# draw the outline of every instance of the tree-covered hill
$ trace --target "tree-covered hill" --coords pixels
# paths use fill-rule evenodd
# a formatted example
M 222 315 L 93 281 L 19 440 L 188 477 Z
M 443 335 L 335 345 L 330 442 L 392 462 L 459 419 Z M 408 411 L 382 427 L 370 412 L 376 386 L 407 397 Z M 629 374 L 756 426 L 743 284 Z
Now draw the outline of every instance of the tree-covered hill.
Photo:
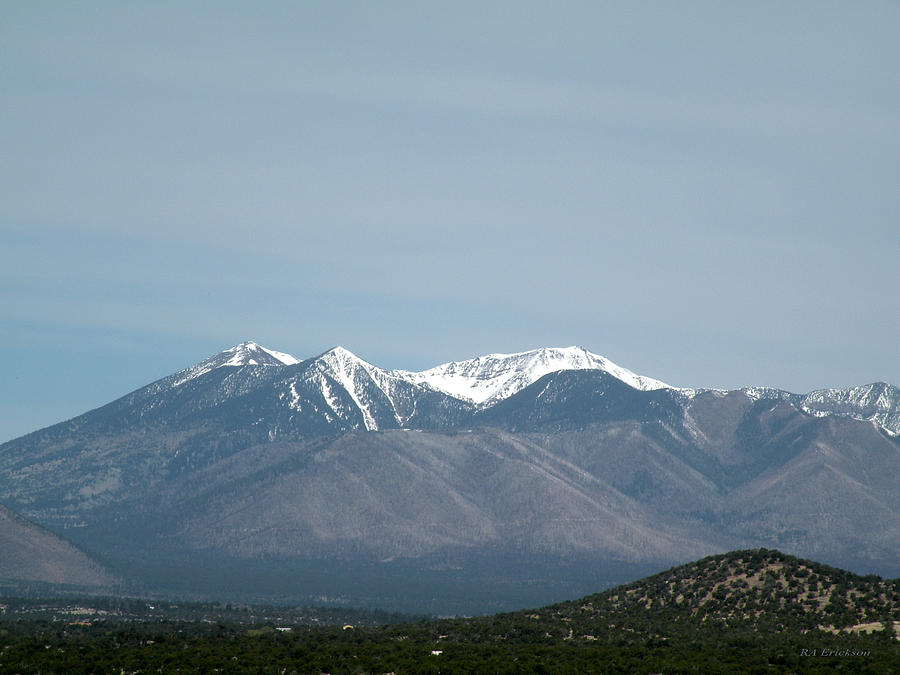
M 755 630 L 788 631 L 828 630 L 832 632 L 894 630 L 893 621 L 900 629 L 900 579 L 886 581 L 876 576 L 859 576 L 846 571 L 765 549 L 739 551 L 708 557 L 596 595 L 546 608 L 543 612 L 562 625 L 582 627 L 592 633 L 604 633 L 622 625 L 638 631 L 643 628 L 674 637 L 682 624 L 692 630 L 699 624 L 733 629 L 739 626 L 752 626 Z
M 712 556 L 595 595 L 542 608 L 490 616 L 409 622 L 389 625 L 322 626 L 270 624 L 187 623 L 181 620 L 83 626 L 73 622 L 42 621 L 32 624 L 30 634 L 21 622 L 0 631 L 0 672 L 80 673 L 96 672 L 449 673 L 828 673 L 900 673 L 900 581 L 859 575 L 762 548 Z

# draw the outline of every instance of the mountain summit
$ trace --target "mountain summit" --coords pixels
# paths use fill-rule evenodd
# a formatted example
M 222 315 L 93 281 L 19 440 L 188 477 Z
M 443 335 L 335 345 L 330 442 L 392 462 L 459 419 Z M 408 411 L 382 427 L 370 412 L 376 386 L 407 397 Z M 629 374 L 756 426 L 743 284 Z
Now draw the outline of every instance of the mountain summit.
M 241 367 L 249 365 L 256 366 L 282 366 L 298 364 L 300 361 L 291 355 L 265 348 L 252 341 L 245 341 L 221 352 L 175 375 L 173 386 L 177 386 L 220 367 Z
M 463 361 L 449 362 L 421 372 L 393 371 L 398 375 L 416 383 L 423 383 L 454 397 L 468 401 L 482 407 L 487 407 L 518 392 L 549 373 L 566 370 L 599 370 L 609 374 L 636 389 L 647 390 L 670 388 L 665 383 L 638 375 L 613 363 L 607 359 L 583 348 L 574 346 L 563 348 L 543 348 L 511 354 L 491 354 Z

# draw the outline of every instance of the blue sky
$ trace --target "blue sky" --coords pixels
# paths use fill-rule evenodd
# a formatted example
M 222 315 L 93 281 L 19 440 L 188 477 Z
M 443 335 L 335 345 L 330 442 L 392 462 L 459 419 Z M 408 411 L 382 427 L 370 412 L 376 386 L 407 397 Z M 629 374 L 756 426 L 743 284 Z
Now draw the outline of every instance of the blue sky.
M 582 345 L 634 371 L 684 386 L 772 385 L 798 392 L 884 380 L 900 385 L 900 40 L 900 4 L 893 2 L 704 3 L 491 2 L 123 3 L 0 2 L 0 361 L 0 441 L 82 413 L 247 338 L 303 359 L 339 343 L 379 366 L 417 369 L 482 353 L 518 351 L 544 345 Z

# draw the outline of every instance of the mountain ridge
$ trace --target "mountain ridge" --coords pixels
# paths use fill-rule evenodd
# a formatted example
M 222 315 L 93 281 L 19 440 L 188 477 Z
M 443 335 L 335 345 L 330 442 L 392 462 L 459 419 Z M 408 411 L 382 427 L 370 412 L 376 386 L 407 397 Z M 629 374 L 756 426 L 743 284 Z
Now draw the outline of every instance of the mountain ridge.
M 396 390 L 402 383 L 428 389 L 479 409 L 486 409 L 508 398 L 549 373 L 564 370 L 596 370 L 604 372 L 633 388 L 644 391 L 669 390 L 688 400 L 708 392 L 724 396 L 730 390 L 673 386 L 650 377 L 636 374 L 582 347 L 543 347 L 523 352 L 490 354 L 461 361 L 452 361 L 420 371 L 381 368 L 366 361 L 344 347 L 336 346 L 316 356 L 301 360 L 289 354 L 264 347 L 252 341 L 245 341 L 123 396 L 118 401 L 136 397 L 145 391 L 154 396 L 165 389 L 177 388 L 197 378 L 222 368 L 245 370 L 249 367 L 258 371 L 242 388 L 277 379 L 276 374 L 321 363 L 320 374 L 329 377 L 347 392 L 351 405 L 339 404 L 338 417 L 353 418 L 352 428 L 378 429 L 374 412 L 362 403 L 357 386 L 362 371 L 382 393 L 391 411 L 392 427 L 405 427 L 412 417 L 412 410 L 398 402 Z M 900 387 L 880 381 L 841 389 L 833 388 L 819 389 L 803 394 L 765 386 L 749 386 L 738 389 L 754 399 L 790 401 L 808 414 L 820 417 L 835 415 L 870 421 L 891 436 L 900 436 Z M 326 404 L 340 401 L 329 393 L 330 380 L 318 379 Z M 289 397 L 296 405 L 297 393 L 282 393 L 282 400 Z M 81 415 L 45 428 L 78 421 Z
M 214 367 L 258 365 L 292 365 L 316 361 L 326 362 L 336 378 L 348 392 L 363 416 L 363 425 L 368 431 L 377 429 L 373 414 L 361 404 L 352 383 L 356 376 L 347 363 L 358 364 L 383 392 L 394 409 L 395 422 L 401 427 L 409 419 L 398 412 L 390 391 L 392 384 L 401 381 L 426 387 L 481 408 L 488 408 L 520 391 L 547 374 L 563 370 L 599 370 L 609 374 L 633 388 L 645 391 L 664 389 L 675 391 L 688 398 L 710 391 L 728 393 L 723 389 L 675 387 L 650 377 L 636 374 L 582 347 L 543 347 L 516 353 L 493 353 L 461 361 L 451 361 L 420 371 L 386 370 L 367 362 L 342 346 L 336 346 L 319 355 L 303 361 L 286 353 L 268 349 L 253 342 L 243 342 L 180 372 L 195 377 L 212 369 L 209 364 L 216 363 Z M 753 398 L 793 401 L 808 414 L 817 416 L 840 415 L 871 421 L 892 436 L 900 435 L 900 389 L 883 381 L 841 389 L 833 388 L 820 389 L 801 394 L 766 386 L 750 386 L 739 389 Z M 252 353 L 261 354 L 269 360 L 253 358 Z M 179 383 L 191 378 L 181 378 Z
M 579 348 L 533 350 L 444 368 L 467 380 L 490 405 L 456 397 L 405 371 L 383 370 L 339 346 L 303 361 L 247 341 L 80 416 L 0 445 L 0 503 L 128 571 L 154 559 L 156 579 L 170 579 L 186 558 L 234 575 L 236 585 L 268 584 L 282 574 L 285 588 L 294 588 L 290 568 L 325 570 L 337 564 L 396 579 L 436 568 L 460 570 L 461 578 L 489 592 L 498 569 L 521 569 L 521 582 L 539 577 L 548 589 L 577 584 L 583 569 L 600 564 L 663 566 L 700 554 L 760 545 L 839 564 L 899 573 L 896 552 L 900 546 L 899 439 L 878 423 L 893 424 L 895 387 L 875 384 L 848 390 L 846 397 L 828 389 L 812 397 L 764 387 L 730 391 L 680 389 L 647 379 L 639 389 L 607 360 Z M 260 577 L 259 560 L 284 560 Z M 597 367 L 552 370 L 570 355 L 570 365 Z

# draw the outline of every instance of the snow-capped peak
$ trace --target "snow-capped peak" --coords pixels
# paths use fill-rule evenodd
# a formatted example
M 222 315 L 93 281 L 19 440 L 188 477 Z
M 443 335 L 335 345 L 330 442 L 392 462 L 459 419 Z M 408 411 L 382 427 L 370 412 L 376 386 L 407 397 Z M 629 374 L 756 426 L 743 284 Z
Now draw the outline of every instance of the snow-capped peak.
M 264 366 L 282 366 L 298 364 L 300 361 L 289 354 L 268 349 L 252 341 L 245 341 L 221 352 L 177 374 L 171 386 L 178 386 L 188 381 L 221 367 Z
M 380 369 L 357 356 L 342 346 L 336 346 L 315 358 L 316 362 L 323 364 L 332 376 L 343 384 L 353 379 L 360 369 L 370 374 L 374 371 L 379 371 Z
M 343 347 L 337 346 L 313 359 L 314 368 L 308 376 L 316 378 L 329 405 L 334 411 L 339 413 L 341 406 L 334 396 L 326 375 L 336 382 L 345 390 L 361 413 L 366 430 L 377 430 L 379 426 L 373 411 L 376 407 L 375 399 L 387 400 L 392 409 L 393 417 L 397 424 L 401 424 L 403 420 L 392 392 L 399 377 L 367 362 Z
M 346 362 L 344 363 L 357 362 L 366 363 L 365 361 L 343 346 L 337 345 L 315 358 L 331 363 Z
M 607 359 L 580 347 L 573 346 L 561 348 L 542 348 L 529 351 L 509 354 L 490 354 L 464 361 L 446 363 L 422 372 L 392 371 L 407 380 L 420 384 L 424 384 L 450 395 L 485 407 L 512 395 L 549 373 L 565 370 L 577 370 L 594 369 L 603 371 L 637 389 L 646 390 L 669 388 L 663 382 L 638 375 L 613 363 Z
M 252 341 L 246 341 L 222 352 L 218 357 L 222 357 L 228 355 L 228 359 L 219 365 L 224 366 L 265 365 L 294 365 L 300 361 L 289 354 L 268 349 Z M 273 359 L 277 363 L 272 363 Z

